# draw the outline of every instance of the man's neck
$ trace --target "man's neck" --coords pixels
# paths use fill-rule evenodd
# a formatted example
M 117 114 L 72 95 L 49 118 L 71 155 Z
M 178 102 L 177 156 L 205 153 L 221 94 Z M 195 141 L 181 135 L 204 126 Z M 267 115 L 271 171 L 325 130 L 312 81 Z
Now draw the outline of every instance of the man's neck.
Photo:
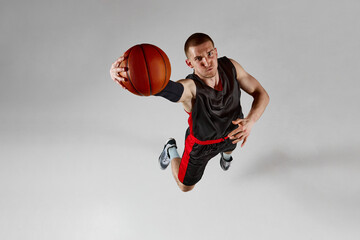
M 220 80 L 218 72 L 217 72 L 215 76 L 210 78 L 201 78 L 202 81 L 207 85 L 212 88 L 217 89 L 222 86 L 221 85 Z

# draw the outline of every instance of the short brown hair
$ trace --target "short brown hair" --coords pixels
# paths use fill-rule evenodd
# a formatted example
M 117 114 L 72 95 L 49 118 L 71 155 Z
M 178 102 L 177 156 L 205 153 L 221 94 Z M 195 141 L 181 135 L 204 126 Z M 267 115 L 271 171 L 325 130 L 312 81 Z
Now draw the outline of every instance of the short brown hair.
M 188 51 L 191 46 L 196 46 L 208 41 L 210 41 L 213 45 L 214 47 L 214 43 L 212 39 L 207 34 L 201 33 L 193 33 L 186 41 L 184 47 L 185 54 L 188 58 Z

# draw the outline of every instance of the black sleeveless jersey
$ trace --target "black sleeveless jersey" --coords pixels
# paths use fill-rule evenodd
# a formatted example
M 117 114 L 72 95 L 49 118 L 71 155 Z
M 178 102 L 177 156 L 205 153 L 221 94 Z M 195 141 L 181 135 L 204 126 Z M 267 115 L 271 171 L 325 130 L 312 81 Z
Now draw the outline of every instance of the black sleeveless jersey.
M 190 133 L 199 140 L 203 141 L 219 139 L 226 137 L 230 132 L 236 128 L 236 125 L 232 124 L 232 121 L 243 117 L 242 109 L 240 103 L 240 99 L 241 91 L 236 76 L 236 69 L 230 60 L 226 57 L 218 58 L 218 69 L 219 75 L 222 85 L 222 90 L 220 91 L 214 89 L 205 84 L 196 74 L 191 74 L 186 77 L 188 79 L 193 79 L 196 85 L 196 96 L 189 119 Z

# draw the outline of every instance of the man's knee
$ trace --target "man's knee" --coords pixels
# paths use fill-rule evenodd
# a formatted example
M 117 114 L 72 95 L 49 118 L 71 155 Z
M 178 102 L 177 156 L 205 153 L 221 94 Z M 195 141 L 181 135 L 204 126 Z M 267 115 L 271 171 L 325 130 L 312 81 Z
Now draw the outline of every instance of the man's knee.
M 179 186 L 180 190 L 184 192 L 188 192 L 192 190 L 195 186 L 196 185 L 188 186 L 187 186 L 183 184 L 182 184 L 180 185 Z

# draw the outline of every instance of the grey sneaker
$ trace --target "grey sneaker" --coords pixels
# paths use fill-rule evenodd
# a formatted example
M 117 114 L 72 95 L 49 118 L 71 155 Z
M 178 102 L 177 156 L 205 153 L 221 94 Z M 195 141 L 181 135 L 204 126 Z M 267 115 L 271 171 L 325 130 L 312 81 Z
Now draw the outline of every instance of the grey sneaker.
M 167 168 L 171 161 L 168 150 L 173 147 L 177 148 L 175 139 L 171 138 L 170 138 L 167 143 L 166 143 L 160 156 L 159 157 L 159 163 L 162 170 L 165 170 Z
M 229 169 L 231 162 L 233 160 L 232 156 L 229 160 L 225 160 L 223 156 L 223 154 L 221 151 L 220 165 L 223 170 L 226 171 Z

